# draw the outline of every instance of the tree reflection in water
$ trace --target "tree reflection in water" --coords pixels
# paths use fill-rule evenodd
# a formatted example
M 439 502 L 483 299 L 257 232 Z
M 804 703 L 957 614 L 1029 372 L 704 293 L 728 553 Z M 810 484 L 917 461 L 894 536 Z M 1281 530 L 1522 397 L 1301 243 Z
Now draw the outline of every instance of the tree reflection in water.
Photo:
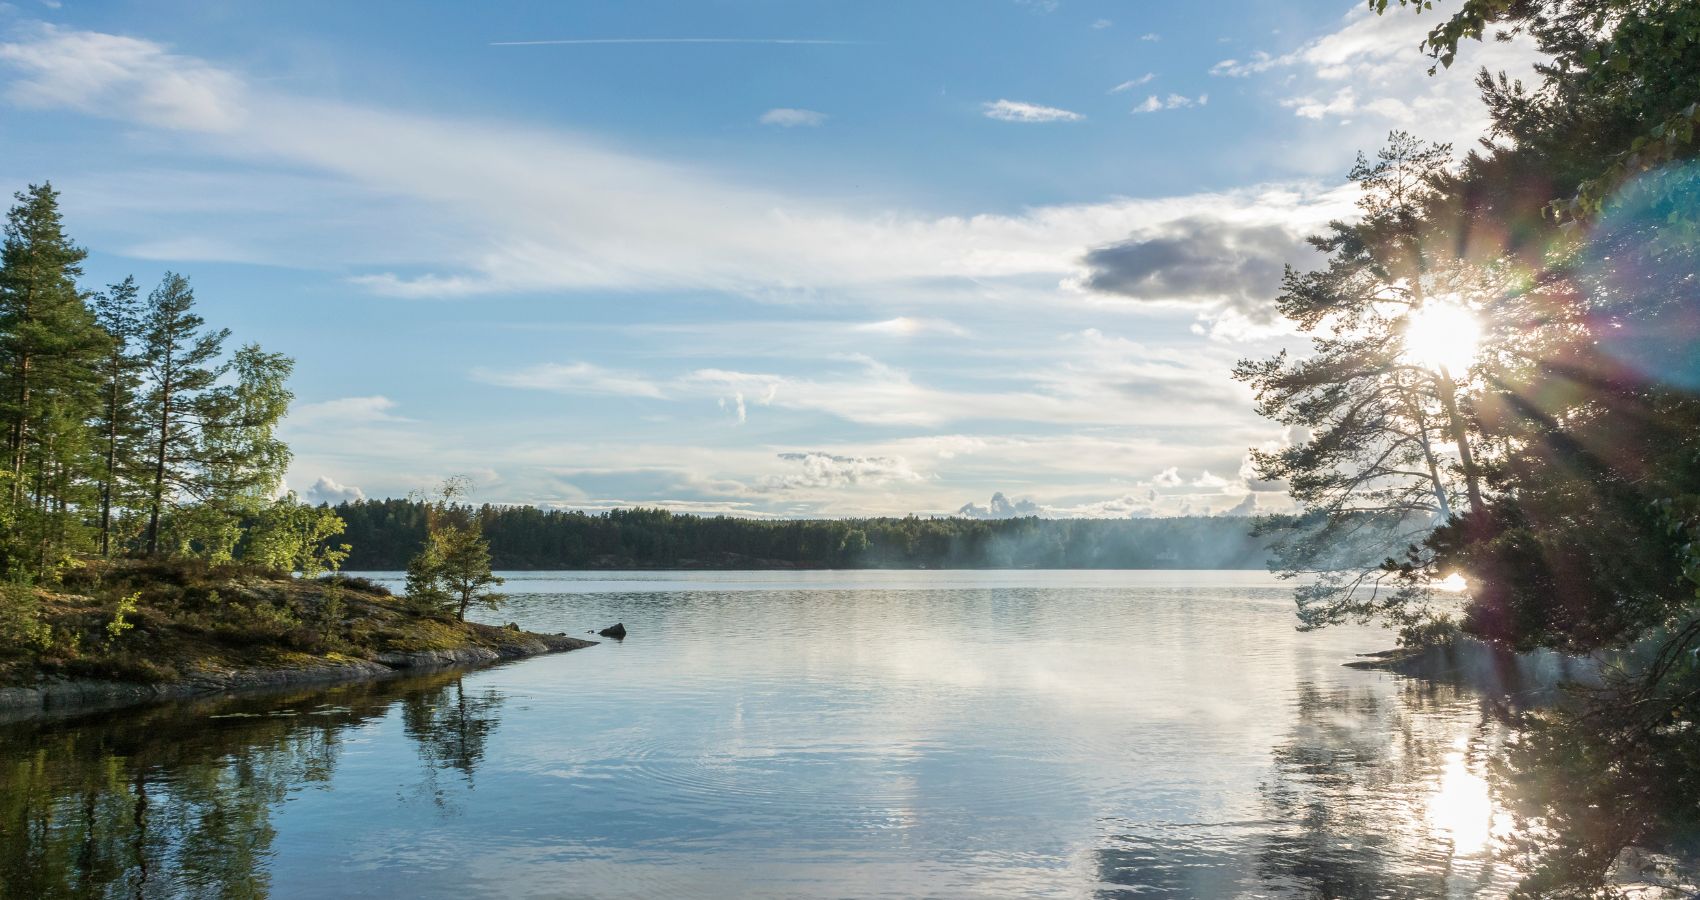
M 1502 858 L 1510 822 L 1488 777 L 1488 759 L 1501 749 L 1508 730 L 1475 693 L 1457 686 L 1402 680 L 1394 692 L 1374 683 L 1355 687 L 1301 685 L 1295 700 L 1295 723 L 1271 751 L 1271 767 L 1255 798 L 1224 822 L 1165 827 L 1152 834 L 1119 836 L 1097 854 L 1102 896 L 1177 897 L 1236 896 L 1426 898 L 1505 892 L 1518 875 Z
M 1090 858 L 1105 896 L 1176 897 L 1258 896 L 1427 898 L 1505 895 L 1522 880 L 1526 897 L 1597 896 L 1611 862 L 1625 845 L 1693 844 L 1699 834 L 1700 750 L 1685 712 L 1647 732 L 1643 722 L 1552 709 L 1507 712 L 1472 687 L 1383 676 L 1370 680 L 1304 684 L 1294 698 L 1292 726 L 1275 741 L 1256 792 L 1229 791 L 1215 820 L 1117 825 Z M 500 725 L 501 694 L 470 691 L 457 675 L 446 673 L 414 680 L 289 696 L 168 706 L 146 711 L 0 726 L 0 900 L 85 897 L 260 897 L 269 893 L 278 808 L 291 794 L 329 785 L 350 730 L 386 716 L 397 722 L 424 766 L 418 789 L 446 812 L 444 777 L 470 790 Z
M 440 809 L 448 809 L 447 795 L 438 781 L 439 773 L 445 770 L 457 771 L 470 789 L 476 768 L 483 761 L 487 740 L 499 724 L 498 711 L 504 697 L 492 689 L 476 696 L 469 696 L 463 681 L 458 678 L 438 691 L 412 693 L 401 701 L 401 710 L 404 733 L 415 742 L 417 751 L 426 765 L 425 780 L 421 787 Z
M 406 731 L 432 769 L 449 766 L 470 780 L 496 722 L 494 697 L 467 697 L 457 676 L 446 673 L 408 681 L 234 701 L 171 705 L 134 713 L 17 723 L 0 730 L 0 900 L 97 897 L 265 897 L 270 889 L 268 862 L 275 836 L 271 813 L 291 793 L 330 781 L 344 731 L 390 713 L 400 699 Z
M 1490 760 L 1502 751 L 1509 731 L 1503 719 L 1478 695 L 1456 686 L 1404 679 L 1393 696 L 1369 688 L 1324 690 L 1304 685 L 1297 699 L 1298 720 L 1288 739 L 1274 748 L 1274 773 L 1263 789 L 1264 805 L 1273 830 L 1260 857 L 1260 875 L 1271 889 L 1302 896 L 1345 897 L 1460 897 L 1503 891 L 1519 876 L 1511 862 L 1517 855 L 1499 785 L 1490 781 Z
M 1197 897 L 1238 895 L 1337 898 L 1527 897 L 1558 898 L 1620 897 L 1613 863 L 1627 846 L 1673 854 L 1680 867 L 1700 854 L 1700 747 L 1689 715 L 1650 731 L 1644 718 L 1630 714 L 1619 690 L 1579 690 L 1557 703 L 1519 710 L 1487 699 L 1471 686 L 1401 678 L 1396 689 L 1301 686 L 1293 729 L 1272 750 L 1272 770 L 1260 790 L 1260 809 L 1243 821 L 1194 827 L 1215 834 L 1209 841 L 1170 827 L 1168 839 L 1123 835 L 1096 854 L 1103 896 Z M 1700 698 L 1700 680 L 1672 692 Z M 1632 896 L 1692 896 L 1684 890 Z

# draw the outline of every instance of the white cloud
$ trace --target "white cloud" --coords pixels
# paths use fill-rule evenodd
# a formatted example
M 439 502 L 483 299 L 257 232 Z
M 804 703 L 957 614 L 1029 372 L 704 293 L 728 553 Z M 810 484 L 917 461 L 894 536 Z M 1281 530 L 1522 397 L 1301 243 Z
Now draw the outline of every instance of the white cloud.
M 837 46 L 861 44 L 861 41 L 813 38 L 756 38 L 716 37 L 617 37 L 611 38 L 556 39 L 492 41 L 487 46 L 505 47 L 620 45 L 680 44 L 684 45 L 727 44 Z
M 292 426 L 309 426 L 323 423 L 338 424 L 366 424 L 380 422 L 404 422 L 410 421 L 393 413 L 396 403 L 387 396 L 370 396 L 342 398 L 296 405 L 291 411 L 287 422 Z
M 1321 100 L 1308 96 L 1282 99 L 1281 105 L 1295 110 L 1295 114 L 1303 118 L 1319 119 L 1348 116 L 1358 110 L 1355 90 L 1350 86 L 1339 89 L 1331 98 Z
M 568 364 L 544 364 L 516 370 L 475 369 L 472 374 L 476 380 L 501 386 L 566 393 L 599 394 L 656 398 L 664 397 L 663 387 L 650 379 L 638 374 L 613 371 L 587 362 L 577 362 Z
M 908 337 L 930 333 L 961 337 L 969 334 L 965 329 L 947 320 L 935 318 L 921 318 L 906 316 L 901 316 L 888 319 L 851 326 L 853 331 L 900 337 Z
M 1150 72 L 1137 78 L 1128 80 L 1121 83 L 1110 89 L 1109 93 L 1119 93 L 1129 91 L 1135 88 L 1149 83 L 1156 78 L 1155 72 Z
M 1454 144 L 1471 141 L 1485 132 L 1489 123 L 1471 73 L 1481 67 L 1527 79 L 1540 55 L 1526 34 L 1509 41 L 1466 42 L 1458 64 L 1431 77 L 1425 74 L 1433 62 L 1420 48 L 1437 15 L 1450 15 L 1443 2 L 1435 14 L 1416 15 L 1406 9 L 1391 9 L 1382 16 L 1361 5 L 1352 11 L 1338 28 L 1279 56 L 1262 51 L 1245 58 L 1223 60 L 1210 69 L 1212 75 L 1241 79 L 1281 71 L 1279 103 L 1303 118 L 1361 125 L 1367 142 L 1391 128 L 1401 128 Z
M 108 180 L 108 222 L 130 222 L 137 245 L 148 243 L 186 254 L 201 248 L 219 258 L 355 271 L 355 282 L 377 293 L 405 297 L 455 297 L 497 292 L 705 290 L 784 300 L 830 291 L 846 299 L 919 296 L 980 302 L 994 294 L 1059 302 L 1099 300 L 1053 289 L 1078 274 L 1083 250 L 1193 215 L 1309 221 L 1331 198 L 1312 186 L 1254 189 L 1035 208 L 1011 214 L 947 216 L 843 208 L 842 202 L 784 195 L 692 166 L 652 159 L 568 132 L 404 114 L 339 102 L 298 98 L 139 39 L 47 29 L 0 47 L 0 67 L 23 73 L 6 86 L 9 96 L 190 134 L 184 140 L 195 154 L 250 163 L 246 171 Z M 182 105 L 131 102 L 138 96 L 168 95 L 184 78 L 209 84 L 218 114 L 194 117 Z M 1077 113 L 1003 101 L 1016 121 L 1055 121 Z M 175 211 L 186 232 L 167 238 L 159 230 Z M 199 226 L 207 210 L 229 211 L 218 228 Z M 357 211 L 351 219 L 326 221 L 327 207 Z M 264 207 L 268 216 L 236 215 Z
M 740 392 L 735 392 L 729 397 L 723 397 L 717 398 L 717 405 L 724 410 L 730 410 L 733 414 L 738 425 L 744 425 L 748 419 L 747 407 L 744 395 Z
M 1127 494 L 1107 499 L 1091 501 L 1068 506 L 1046 507 L 1047 514 L 1059 518 L 1147 518 L 1159 514 L 1158 499 L 1153 492 L 1147 492 Z M 1178 513 L 1178 508 L 1167 512 L 1171 515 Z
M 1140 36 L 1140 40 L 1148 42 L 1155 42 L 1161 40 L 1161 35 L 1154 32 L 1148 32 Z
M 769 476 L 761 481 L 761 487 L 766 490 L 785 491 L 804 489 L 837 488 L 861 485 L 880 485 L 895 482 L 916 482 L 924 480 L 902 457 L 850 456 L 817 451 L 779 453 L 779 459 L 798 464 L 802 471 Z
M 956 511 L 956 515 L 976 519 L 1004 519 L 1041 515 L 1045 511 L 1029 498 L 1011 502 L 1003 492 L 996 492 L 992 496 L 988 505 L 984 506 L 971 502 L 963 505 Z
M 1255 516 L 1259 510 L 1258 494 L 1249 492 L 1239 503 L 1217 514 L 1221 516 Z
M 1226 479 L 1212 474 L 1207 470 L 1203 470 L 1198 478 L 1191 482 L 1191 486 L 1214 490 L 1220 490 L 1228 487 L 1233 483 Z
M 1003 121 L 1028 123 L 1069 122 L 1080 121 L 1084 119 L 1083 115 L 1064 109 L 1005 99 L 985 103 L 983 109 L 986 117 Z
M 1142 103 L 1133 109 L 1133 113 L 1137 114 L 1208 105 L 1208 94 L 1202 94 L 1195 98 L 1173 93 L 1161 98 L 1155 95 L 1151 95 Z
M 311 504 L 325 504 L 336 505 L 340 503 L 364 500 L 366 496 L 360 487 L 342 484 L 326 476 L 320 476 L 306 492 L 302 499 Z
M 1058 364 L 1001 374 L 996 387 L 937 386 L 917 379 L 911 372 L 865 357 L 852 357 L 825 364 L 813 374 L 801 375 L 704 368 L 665 378 L 602 369 L 582 363 L 540 365 L 509 370 L 478 369 L 473 374 L 478 381 L 502 386 L 561 393 L 639 396 L 682 401 L 714 400 L 721 408 L 734 409 L 742 422 L 749 406 L 795 413 L 818 413 L 865 425 L 931 427 L 953 422 L 1027 422 L 1065 425 L 1162 424 L 1183 418 L 1194 423 L 1242 421 L 1252 400 L 1243 387 L 1223 377 L 1232 365 L 1232 354 L 1155 349 L 1090 329 L 1063 337 L 1069 351 Z
M 64 30 L 50 24 L 33 27 L 28 40 L 0 44 L 0 61 L 22 74 L 5 88 L 7 100 L 20 105 L 45 108 L 66 107 L 104 116 L 117 107 L 126 110 L 125 116 L 152 126 L 219 133 L 237 128 L 245 119 L 245 89 L 239 78 L 196 59 L 168 53 L 157 44 L 144 40 L 94 32 Z
M 1094 30 L 1102 30 L 1107 29 L 1113 26 L 1113 21 L 1106 18 L 1101 18 L 1094 21 L 1090 27 Z
M 758 120 L 762 124 L 789 128 L 802 126 L 807 127 L 817 127 L 825 122 L 828 116 L 818 111 L 796 108 L 776 108 L 766 111 Z

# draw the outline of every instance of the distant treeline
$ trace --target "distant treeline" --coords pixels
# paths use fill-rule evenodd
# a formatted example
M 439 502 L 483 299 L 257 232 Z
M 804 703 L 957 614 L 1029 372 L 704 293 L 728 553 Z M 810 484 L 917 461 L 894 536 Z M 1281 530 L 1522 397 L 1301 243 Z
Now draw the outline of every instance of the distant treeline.
M 902 518 L 819 520 L 761 520 L 721 516 L 707 517 L 650 509 L 617 510 L 601 513 L 544 510 L 527 506 L 485 506 L 478 513 L 497 569 L 732 568 L 1099 568 L 1262 569 L 1268 556 L 1264 541 L 1250 537 L 1247 519 L 1220 517 L 1101 520 Z M 348 525 L 344 537 L 353 549 L 344 566 L 355 571 L 403 569 L 424 540 L 426 508 L 419 501 L 388 499 L 342 503 L 333 509 Z

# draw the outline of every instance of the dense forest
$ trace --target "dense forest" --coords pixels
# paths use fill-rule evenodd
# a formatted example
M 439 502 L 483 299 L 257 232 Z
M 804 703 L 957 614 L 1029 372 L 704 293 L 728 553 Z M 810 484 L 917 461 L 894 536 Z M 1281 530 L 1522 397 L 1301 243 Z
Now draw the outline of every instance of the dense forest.
M 769 520 L 677 514 L 657 509 L 616 510 L 597 514 L 574 511 L 548 511 L 528 506 L 485 506 L 476 511 L 496 569 L 661 568 L 1102 568 L 1262 569 L 1269 555 L 1263 539 L 1252 538 L 1246 519 L 1222 517 L 1103 520 L 896 518 L 829 520 Z M 344 503 L 330 510 L 348 525 L 345 536 L 353 548 L 345 564 L 352 570 L 402 569 L 424 540 L 429 505 L 415 500 L 387 499 Z

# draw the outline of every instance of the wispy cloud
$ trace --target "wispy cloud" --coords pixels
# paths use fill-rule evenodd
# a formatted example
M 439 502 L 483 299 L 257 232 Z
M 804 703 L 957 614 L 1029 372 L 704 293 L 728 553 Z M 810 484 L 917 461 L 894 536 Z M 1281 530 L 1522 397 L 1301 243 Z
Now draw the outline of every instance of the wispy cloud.
M 1084 115 L 1064 109 L 1005 99 L 984 103 L 983 112 L 986 117 L 1002 121 L 1030 123 L 1069 122 L 1084 120 Z
M 1155 79 L 1156 75 L 1153 71 L 1137 78 L 1128 80 L 1121 83 L 1110 89 L 1109 93 L 1119 93 L 1128 91 L 1132 89 L 1149 83 Z
M 489 42 L 489 46 L 503 47 L 534 46 L 613 45 L 652 44 L 762 44 L 785 45 L 859 45 L 867 42 L 849 40 L 804 38 L 744 38 L 722 37 L 634 37 L 630 38 L 597 38 L 522 40 Z
M 1180 353 L 1157 349 L 1090 330 L 1065 336 L 1065 362 L 1004 373 L 989 386 L 939 384 L 908 370 L 863 357 L 842 360 L 805 374 L 704 368 L 664 377 L 603 369 L 583 363 L 538 365 L 508 370 L 478 369 L 472 377 L 488 384 L 566 394 L 636 396 L 700 403 L 710 401 L 748 416 L 750 408 L 821 414 L 864 425 L 932 427 L 951 422 L 1017 422 L 1065 425 L 1159 424 L 1183 419 L 1194 423 L 1238 421 L 1251 403 L 1245 391 L 1222 377 L 1233 357 L 1225 351 Z
M 1142 103 L 1134 108 L 1131 112 L 1138 114 L 1208 105 L 1208 94 L 1201 94 L 1196 98 L 1173 93 L 1161 98 L 1152 94 Z
M 1107 29 L 1113 26 L 1113 21 L 1106 18 L 1102 18 L 1093 22 L 1090 27 L 1094 30 L 1102 30 Z
M 796 108 L 775 108 L 767 111 L 758 119 L 761 124 L 788 128 L 795 127 L 817 127 L 825 122 L 828 117 L 825 113 L 812 110 Z
M 959 337 L 968 335 L 966 329 L 946 320 L 933 318 L 920 318 L 904 316 L 852 326 L 853 331 L 901 337 L 908 337 L 928 333 L 946 334 Z
M 158 127 L 207 132 L 231 131 L 245 122 L 246 88 L 241 78 L 194 58 L 174 54 L 151 41 L 95 32 L 62 30 L 50 24 L 25 29 L 26 39 L 0 44 L 0 62 L 23 74 L 8 84 L 4 95 L 13 103 L 36 108 L 64 107 L 99 115 L 110 115 L 113 109 L 127 109 L 126 117 Z
M 394 413 L 397 404 L 389 398 L 381 395 L 341 398 L 296 405 L 291 411 L 288 421 L 291 426 L 309 426 L 323 423 L 344 424 L 362 424 L 384 422 L 396 423 L 411 421 Z
M 1375 141 L 1391 126 L 1410 129 L 1439 140 L 1465 141 L 1486 131 L 1486 113 L 1469 70 L 1507 71 L 1513 79 L 1530 72 L 1541 56 L 1527 35 L 1471 46 L 1469 65 L 1423 77 L 1430 61 L 1420 48 L 1432 24 L 1427 17 L 1396 11 L 1381 16 L 1360 5 L 1335 29 L 1280 55 L 1261 51 L 1245 56 L 1221 60 L 1209 70 L 1214 76 L 1247 79 L 1278 72 L 1269 80 L 1279 94 L 1276 101 L 1302 118 L 1358 125 L 1363 141 Z M 1330 135 L 1331 142 L 1357 142 L 1359 136 Z
M 1160 34 L 1153 32 L 1149 32 L 1140 36 L 1140 40 L 1148 42 L 1155 42 L 1159 41 L 1163 38 Z
M 466 297 L 497 292 L 534 292 L 707 290 L 784 300 L 828 290 L 848 298 L 983 300 L 989 295 L 1087 303 L 1085 293 L 1066 290 L 1086 249 L 1162 230 L 1166 223 L 1215 215 L 1232 222 L 1316 222 L 1336 213 L 1338 197 L 1313 187 L 1273 188 L 1041 207 L 1014 213 L 947 215 L 847 208 L 838 200 L 779 191 L 698 165 L 648 157 L 577 134 L 403 113 L 370 106 L 298 96 L 142 39 L 41 27 L 0 46 L 5 96 L 15 103 L 69 109 L 187 136 L 196 162 L 222 158 L 246 167 L 234 172 L 114 179 L 106 187 L 120 207 L 107 220 L 134 223 L 129 244 L 167 240 L 187 261 L 199 247 L 223 257 L 294 266 L 338 266 L 373 293 L 412 298 Z M 1002 99 L 985 108 L 991 117 L 1025 123 L 1079 121 L 1079 112 Z M 230 209 L 219 228 L 200 226 L 207 208 Z M 328 206 L 351 210 L 352 219 L 327 223 L 321 213 Z M 176 210 L 176 234 L 161 233 L 161 221 Z M 235 216 L 260 207 L 266 217 Z
M 601 394 L 656 398 L 665 396 L 662 386 L 653 380 L 637 374 L 613 371 L 587 362 L 576 362 L 568 364 L 544 364 L 519 370 L 503 371 L 478 368 L 472 374 L 476 380 L 500 386 L 568 393 Z
M 778 459 L 798 464 L 801 470 L 767 477 L 760 482 L 761 487 L 768 490 L 785 491 L 802 489 L 839 488 L 868 484 L 884 484 L 892 482 L 921 482 L 925 477 L 913 469 L 903 457 L 855 456 L 818 451 L 777 453 Z

